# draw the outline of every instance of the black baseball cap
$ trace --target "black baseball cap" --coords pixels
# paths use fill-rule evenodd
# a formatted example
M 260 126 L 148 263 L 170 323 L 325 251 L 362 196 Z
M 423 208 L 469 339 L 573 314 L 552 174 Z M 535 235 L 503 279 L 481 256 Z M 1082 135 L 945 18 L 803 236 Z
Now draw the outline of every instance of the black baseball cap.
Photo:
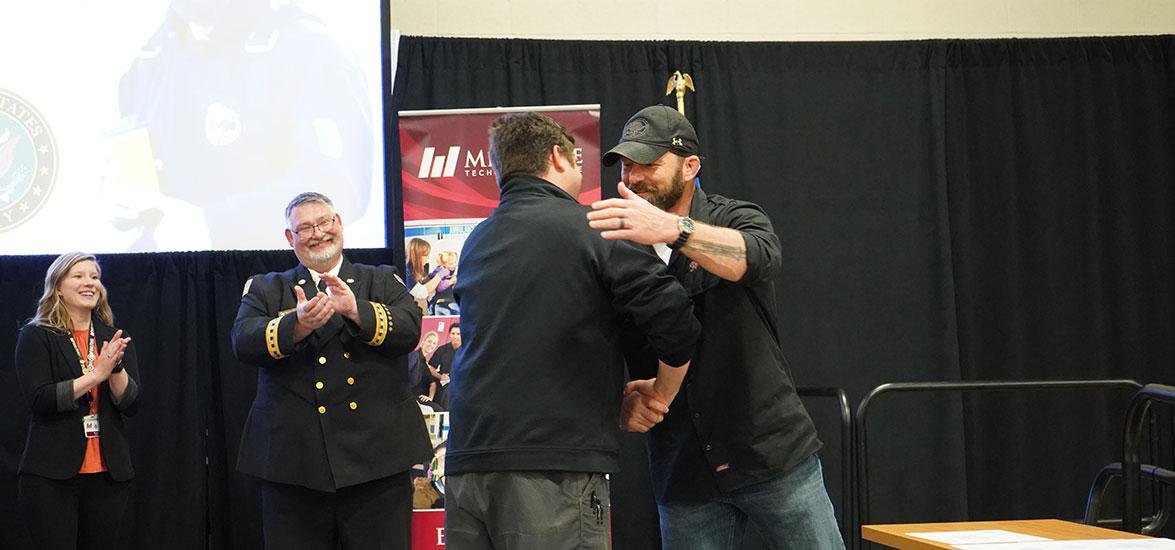
M 659 158 L 668 150 L 680 156 L 698 155 L 699 151 L 698 139 L 692 124 L 676 110 L 666 105 L 654 105 L 643 109 L 632 116 L 625 124 L 619 143 L 603 155 L 604 166 L 613 166 L 622 156 L 640 164 L 650 164 Z

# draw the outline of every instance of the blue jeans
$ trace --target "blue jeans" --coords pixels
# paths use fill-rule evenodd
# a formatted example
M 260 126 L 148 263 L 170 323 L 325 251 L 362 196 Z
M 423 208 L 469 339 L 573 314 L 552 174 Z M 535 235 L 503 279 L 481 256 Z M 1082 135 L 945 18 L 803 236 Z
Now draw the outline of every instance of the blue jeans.
M 737 490 L 728 495 L 702 502 L 665 504 L 659 505 L 661 531 L 664 550 L 727 550 L 741 547 L 748 519 L 756 525 L 770 549 L 841 550 L 845 549 L 833 508 L 823 483 L 822 469 L 817 455 L 812 455 L 788 472 L 774 479 Z

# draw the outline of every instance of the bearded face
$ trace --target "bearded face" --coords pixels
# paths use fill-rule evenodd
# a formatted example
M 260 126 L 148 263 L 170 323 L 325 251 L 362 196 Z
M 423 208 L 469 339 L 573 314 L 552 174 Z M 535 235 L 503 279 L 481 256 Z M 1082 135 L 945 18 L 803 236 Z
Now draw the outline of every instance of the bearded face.
M 628 188 L 662 210 L 668 210 L 677 204 L 683 196 L 687 183 L 685 175 L 685 164 L 684 159 L 671 152 L 667 152 L 651 164 L 645 165 L 638 164 L 626 158 L 622 159 L 621 178 Z

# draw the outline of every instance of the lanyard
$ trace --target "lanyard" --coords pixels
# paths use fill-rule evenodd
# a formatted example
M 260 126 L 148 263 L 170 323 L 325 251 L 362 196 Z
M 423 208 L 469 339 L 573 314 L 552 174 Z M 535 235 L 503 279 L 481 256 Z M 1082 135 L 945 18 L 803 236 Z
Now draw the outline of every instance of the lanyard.
M 95 336 L 92 322 L 89 330 L 88 347 L 87 355 L 83 358 L 82 354 L 76 342 L 71 333 L 70 341 L 78 357 L 79 363 L 84 373 L 88 373 L 93 371 L 96 358 Z

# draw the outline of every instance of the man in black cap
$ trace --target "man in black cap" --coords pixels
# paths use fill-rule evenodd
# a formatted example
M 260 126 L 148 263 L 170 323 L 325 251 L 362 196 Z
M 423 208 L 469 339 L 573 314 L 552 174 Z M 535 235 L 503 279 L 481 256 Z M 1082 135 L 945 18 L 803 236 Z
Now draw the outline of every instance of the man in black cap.
M 717 549 L 738 548 L 748 519 L 758 527 L 772 548 L 839 549 L 844 547 L 816 453 L 822 444 L 798 396 L 779 342 L 774 276 L 781 266 L 781 246 L 767 215 L 756 204 L 705 193 L 692 183 L 700 170 L 699 141 L 691 123 L 671 107 L 660 105 L 639 110 L 625 125 L 619 144 L 603 155 L 605 166 L 621 161 L 620 198 L 598 201 L 587 215 L 590 227 L 602 230 L 604 239 L 622 239 L 653 246 L 692 298 L 703 328 L 689 373 L 663 422 L 657 426 L 637 415 L 625 415 L 626 428 L 649 431 L 651 473 L 660 513 L 664 548 Z M 634 385 L 626 398 L 625 411 L 638 412 L 645 406 L 666 406 Z M 641 352 L 629 354 L 635 377 L 643 377 Z

